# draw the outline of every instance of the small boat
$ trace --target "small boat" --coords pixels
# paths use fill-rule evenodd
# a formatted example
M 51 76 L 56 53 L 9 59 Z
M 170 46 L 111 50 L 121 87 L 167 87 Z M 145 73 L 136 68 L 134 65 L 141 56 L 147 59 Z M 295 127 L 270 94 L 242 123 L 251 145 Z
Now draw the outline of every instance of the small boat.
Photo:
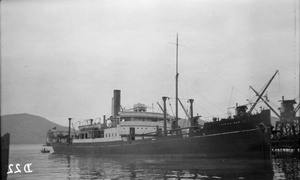
M 50 150 L 45 148 L 42 148 L 41 151 L 41 153 L 50 153 Z

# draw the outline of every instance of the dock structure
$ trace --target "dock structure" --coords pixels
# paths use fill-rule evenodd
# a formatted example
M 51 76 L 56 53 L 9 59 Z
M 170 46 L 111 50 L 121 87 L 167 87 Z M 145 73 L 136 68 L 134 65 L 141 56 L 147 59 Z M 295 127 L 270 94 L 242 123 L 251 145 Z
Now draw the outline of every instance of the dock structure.
M 279 120 L 276 123 L 275 128 L 274 126 L 272 130 L 271 145 L 271 149 L 273 154 L 276 155 L 285 155 L 290 154 L 295 155 L 299 157 L 300 151 L 300 117 L 295 116 L 298 110 L 299 112 L 300 103 L 298 104 L 296 108 L 294 108 L 294 104 L 296 104 L 296 100 L 284 100 L 284 98 L 282 98 L 280 110 Z
M 274 128 L 272 125 L 271 144 L 270 148 L 273 154 L 278 155 L 278 153 L 283 154 L 294 154 L 300 158 L 300 132 L 300 102 L 295 108 L 294 105 L 298 103 L 296 103 L 295 99 L 291 100 L 286 100 L 282 97 L 280 110 L 279 114 L 269 103 L 266 95 L 266 101 L 263 97 L 263 95 L 266 90 L 278 72 L 278 69 L 263 89 L 261 93 L 258 93 L 254 88 L 250 86 L 250 87 L 258 97 L 251 109 L 247 112 L 250 114 L 259 100 L 262 100 L 269 108 L 279 119 L 276 123 Z M 299 112 L 299 117 L 295 117 L 297 112 Z

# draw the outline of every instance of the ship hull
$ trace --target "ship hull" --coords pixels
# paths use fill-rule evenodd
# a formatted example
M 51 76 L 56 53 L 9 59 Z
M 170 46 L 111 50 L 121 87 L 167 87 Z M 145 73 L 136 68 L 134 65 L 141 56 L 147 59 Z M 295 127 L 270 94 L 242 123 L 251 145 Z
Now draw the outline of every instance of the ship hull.
M 62 144 L 56 143 L 52 144 L 55 153 L 74 154 L 85 154 L 120 155 L 140 155 L 163 156 L 186 157 L 222 157 L 227 158 L 231 157 L 252 158 L 270 158 L 270 128 L 260 129 L 262 128 L 256 128 L 254 129 L 244 130 L 221 133 L 206 135 L 195 133 L 184 136 L 180 135 L 172 136 L 165 136 L 147 139 L 131 141 L 98 142 L 88 143 L 60 143 Z
M 9 153 L 10 139 L 10 135 L 11 134 L 7 133 L 1 137 L 1 178 L 2 180 L 6 180 L 7 179 L 7 175 L 9 162 Z

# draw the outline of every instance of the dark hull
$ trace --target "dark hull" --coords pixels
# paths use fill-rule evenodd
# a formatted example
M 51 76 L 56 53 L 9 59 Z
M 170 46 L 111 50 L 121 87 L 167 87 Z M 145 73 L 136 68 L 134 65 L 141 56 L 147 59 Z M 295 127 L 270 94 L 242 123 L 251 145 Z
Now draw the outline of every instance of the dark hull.
M 146 139 L 127 141 L 100 142 L 80 143 L 51 143 L 55 153 L 78 154 L 132 155 L 170 156 L 195 157 L 221 157 L 264 158 L 270 158 L 270 139 L 271 135 L 270 110 L 264 110 L 259 114 L 232 119 L 223 119 L 219 121 L 205 123 L 203 129 L 191 129 L 189 134 L 184 134 L 164 136 L 162 135 Z
M 190 137 L 175 136 L 159 137 L 154 140 L 146 139 L 148 140 L 136 140 L 131 142 L 123 141 L 100 143 L 57 144 L 52 144 L 53 149 L 57 153 L 80 154 L 98 154 L 121 155 L 142 155 L 165 156 L 201 157 L 237 157 L 270 158 L 270 130 L 269 128 L 263 131 L 259 128 L 256 129 L 246 130 L 230 132 L 218 134 L 206 135 L 190 134 Z

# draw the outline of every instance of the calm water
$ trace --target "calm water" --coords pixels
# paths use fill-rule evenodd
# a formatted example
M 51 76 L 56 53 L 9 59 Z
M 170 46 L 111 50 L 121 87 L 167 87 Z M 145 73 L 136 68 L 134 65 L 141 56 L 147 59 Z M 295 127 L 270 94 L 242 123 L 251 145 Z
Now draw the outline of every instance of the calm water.
M 52 147 L 46 147 L 52 151 L 43 155 L 40 151 L 42 145 L 10 145 L 10 161 L 12 173 L 8 175 L 8 179 L 28 179 L 32 180 L 49 179 L 53 180 L 60 179 L 166 179 L 170 180 L 181 179 L 256 179 L 268 180 L 275 179 L 300 179 L 300 164 L 298 160 L 293 158 L 277 159 L 272 159 L 267 161 L 255 160 L 229 159 L 202 159 L 165 158 L 141 157 L 107 157 L 91 155 L 67 155 L 53 154 Z

